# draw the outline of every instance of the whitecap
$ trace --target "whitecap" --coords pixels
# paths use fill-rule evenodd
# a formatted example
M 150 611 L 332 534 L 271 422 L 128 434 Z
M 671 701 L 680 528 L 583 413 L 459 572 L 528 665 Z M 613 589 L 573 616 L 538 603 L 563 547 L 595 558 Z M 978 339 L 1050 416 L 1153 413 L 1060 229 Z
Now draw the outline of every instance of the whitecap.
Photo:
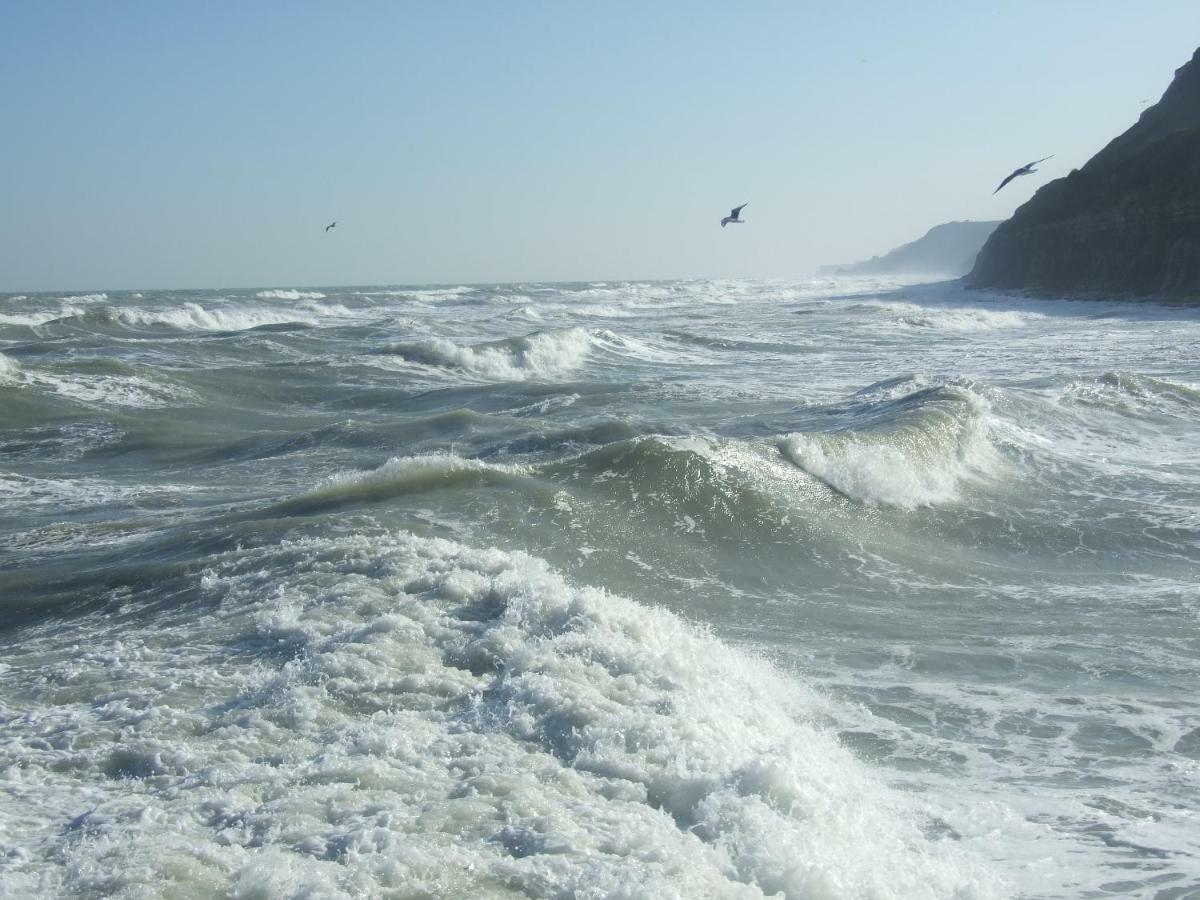
M 197 641 L 194 621 L 158 620 L 145 632 L 99 624 L 85 645 L 43 653 L 26 678 L 64 678 L 89 690 L 59 691 L 53 704 L 0 720 L 0 764 L 22 784 L 8 801 L 14 845 L 41 865 L 42 887 L 83 895 L 100 886 L 137 895 L 160 893 L 163 886 L 245 896 L 377 896 L 395 889 L 431 896 L 591 896 L 752 898 L 773 895 L 851 900 L 964 900 L 1011 895 L 988 867 L 957 842 L 926 838 L 923 799 L 891 791 L 820 724 L 826 705 L 804 686 L 661 610 L 592 588 L 574 585 L 533 556 L 374 531 L 223 554 L 195 583 L 208 608 L 203 640 Z
M 0 380 L 13 380 L 20 371 L 20 365 L 15 361 L 0 352 Z
M 59 298 L 65 302 L 77 302 L 81 303 L 98 302 L 106 301 L 109 296 L 105 293 L 94 293 L 88 294 L 66 296 Z
M 965 402 L 936 406 L 932 402 L 910 413 L 898 413 L 879 427 L 855 431 L 796 433 L 786 436 L 779 446 L 787 459 L 847 498 L 868 505 L 911 509 L 948 504 L 959 499 L 962 486 L 972 480 L 998 473 L 1002 460 L 991 440 L 986 401 L 967 393 Z
M 159 382 L 137 375 L 97 375 L 53 372 L 31 368 L 20 373 L 22 381 L 31 386 L 47 390 L 67 399 L 90 406 L 141 408 L 163 408 L 193 405 L 199 403 L 199 397 L 191 390 L 182 386 Z
M 265 290 L 257 292 L 255 296 L 260 299 L 303 300 L 301 299 L 316 300 L 323 299 L 328 295 L 318 292 L 305 292 L 292 289 L 274 289 L 272 290 Z
M 536 332 L 526 336 L 466 346 L 460 346 L 445 338 L 436 338 L 411 344 L 394 347 L 388 356 L 406 366 L 447 368 L 457 370 L 474 377 L 498 381 L 551 380 L 565 376 L 583 364 L 593 344 L 591 335 L 584 329 L 572 328 L 554 331 Z

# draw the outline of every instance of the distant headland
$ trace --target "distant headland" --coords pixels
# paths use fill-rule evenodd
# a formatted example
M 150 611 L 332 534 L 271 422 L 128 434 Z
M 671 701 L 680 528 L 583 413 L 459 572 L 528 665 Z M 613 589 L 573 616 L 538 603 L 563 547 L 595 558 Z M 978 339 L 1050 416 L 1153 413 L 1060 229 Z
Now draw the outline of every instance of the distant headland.
M 865 261 L 854 263 L 822 266 L 816 273 L 820 276 L 870 276 L 874 275 L 897 276 L 942 276 L 948 278 L 961 277 L 970 271 L 983 244 L 1000 223 L 996 221 L 955 221 L 934 226 L 923 237 Z

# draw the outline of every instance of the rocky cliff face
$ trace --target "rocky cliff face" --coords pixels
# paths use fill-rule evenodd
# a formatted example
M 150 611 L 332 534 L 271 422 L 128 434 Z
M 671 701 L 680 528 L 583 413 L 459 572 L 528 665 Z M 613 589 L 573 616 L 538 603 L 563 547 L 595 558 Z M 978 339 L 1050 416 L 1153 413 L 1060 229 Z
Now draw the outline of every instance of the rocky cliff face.
M 1110 296 L 1200 299 L 1200 48 L 1189 62 L 1176 71 L 1174 80 L 1158 103 L 1146 110 L 1135 125 L 1107 145 L 1080 169 L 1044 186 L 993 233 L 980 252 L 967 281 L 971 286 L 1026 290 L 1052 296 Z
M 848 264 L 824 266 L 818 270 L 818 275 L 934 275 L 956 278 L 969 272 L 981 247 L 999 223 L 994 221 L 981 222 L 960 221 L 941 224 L 934 227 L 921 238 L 866 261 Z

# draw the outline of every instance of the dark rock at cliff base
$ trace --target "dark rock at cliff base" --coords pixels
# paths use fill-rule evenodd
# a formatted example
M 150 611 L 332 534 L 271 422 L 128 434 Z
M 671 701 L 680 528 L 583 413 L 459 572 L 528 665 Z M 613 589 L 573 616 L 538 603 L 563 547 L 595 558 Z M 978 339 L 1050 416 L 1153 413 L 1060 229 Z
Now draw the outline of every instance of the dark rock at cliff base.
M 1050 296 L 1092 296 L 1200 299 L 1200 53 L 1199 49 L 1190 61 L 1176 71 L 1174 80 L 1158 103 L 1145 110 L 1135 125 L 1107 145 L 1080 169 L 1045 185 L 1007 221 L 1001 224 L 983 247 L 967 280 L 971 286 L 1023 290 Z
M 956 221 L 935 226 L 921 238 L 866 261 L 848 264 L 822 266 L 817 274 L 823 276 L 932 275 L 956 278 L 969 272 L 981 247 L 999 223 L 994 222 Z

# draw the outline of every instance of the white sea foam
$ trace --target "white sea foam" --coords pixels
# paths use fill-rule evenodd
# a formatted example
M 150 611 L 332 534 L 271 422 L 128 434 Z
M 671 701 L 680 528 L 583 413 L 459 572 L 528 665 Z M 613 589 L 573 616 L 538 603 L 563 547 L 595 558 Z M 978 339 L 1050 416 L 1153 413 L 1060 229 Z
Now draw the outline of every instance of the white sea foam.
M 1003 309 L 991 309 L 974 306 L 957 307 L 933 305 L 926 306 L 902 302 L 880 302 L 871 305 L 894 316 L 899 324 L 916 328 L 925 328 L 943 331 L 989 331 L 995 329 L 1025 327 L 1031 320 L 1044 318 L 1041 313 Z
M 554 331 L 538 332 L 523 337 L 467 346 L 461 346 L 441 337 L 402 348 L 397 356 L 407 365 L 456 369 L 471 376 L 491 380 L 511 381 L 532 380 L 552 380 L 565 376 L 583 364 L 592 346 L 592 336 L 580 327 Z
M 224 331 L 238 331 L 269 325 L 293 323 L 314 324 L 318 319 L 317 311 L 310 308 L 293 308 L 285 311 L 271 308 L 228 306 L 205 306 L 190 302 L 179 307 L 142 309 L 138 308 L 124 308 L 112 311 L 114 318 L 121 323 L 133 326 L 165 325 L 183 330 Z
M 921 410 L 914 420 L 898 419 L 883 426 L 859 432 L 791 434 L 783 440 L 780 447 L 788 459 L 847 498 L 870 505 L 897 507 L 905 509 L 941 505 L 958 500 L 963 483 L 999 472 L 1000 458 L 990 439 L 986 403 L 970 394 L 970 400 L 952 409 Z
M 20 371 L 20 365 L 15 361 L 0 352 L 0 381 L 9 380 L 13 380 Z
M 92 508 L 100 506 L 127 506 L 137 498 L 150 495 L 175 495 L 190 492 L 192 487 L 180 485 L 158 485 L 141 489 L 132 489 L 127 485 L 94 478 L 43 478 L 27 476 L 18 473 L 0 472 L 0 497 L 12 505 L 5 511 L 50 509 L 54 510 Z
M 292 289 L 272 289 L 257 292 L 255 296 L 260 299 L 305 300 L 316 300 L 323 299 L 328 295 L 318 292 L 305 292 Z
M 681 350 L 678 346 L 651 339 L 640 338 L 606 329 L 593 332 L 593 341 L 596 347 L 617 355 L 653 363 L 672 364 L 710 365 L 714 362 L 709 355 Z
M 160 408 L 193 405 L 199 401 L 198 395 L 183 386 L 159 382 L 136 375 L 95 375 L 51 372 L 43 370 L 22 370 L 21 380 L 30 385 L 86 405 L 140 408 Z
M 512 310 L 508 315 L 514 318 L 521 318 L 535 322 L 540 322 L 544 320 L 544 316 L 542 312 L 532 305 L 525 305 Z
M 1162 416 L 1193 418 L 1200 403 L 1200 386 L 1186 381 L 1126 372 L 1108 372 L 1098 377 L 1073 380 L 1060 391 L 1060 402 L 1107 408 L 1126 415 L 1141 416 L 1151 413 Z
M 534 558 L 442 541 L 376 533 L 303 541 L 218 557 L 199 585 L 209 604 L 199 641 L 194 620 L 137 631 L 99 624 L 69 655 L 26 644 L 18 649 L 31 684 L 86 684 L 84 692 L 55 687 L 57 701 L 0 721 L 0 765 L 11 777 L 0 816 L 9 844 L 11 889 L 53 894 L 177 892 L 240 896 L 409 896 L 802 897 L 820 900 L 943 900 L 1008 896 L 1006 889 L 964 846 L 925 837 L 922 801 L 893 793 L 814 722 L 824 705 L 802 686 L 664 613 L 597 590 L 573 586 Z
M 75 306 L 60 306 L 55 309 L 48 309 L 34 310 L 23 313 L 0 313 L 0 325 L 37 327 L 52 321 L 86 313 L 86 308 Z
M 461 296 L 475 292 L 478 289 L 468 286 L 455 286 L 444 288 L 433 288 L 412 290 L 404 292 L 395 292 L 395 295 L 405 295 L 417 297 L 434 298 L 454 297 Z
M 69 303 L 72 302 L 85 303 L 100 302 L 108 300 L 108 295 L 105 293 L 95 293 L 89 294 L 65 296 L 59 299 Z
M 411 289 L 390 289 L 374 291 L 356 292 L 357 296 L 365 296 L 372 297 L 376 296 L 409 298 L 418 301 L 436 301 L 442 299 L 453 298 L 475 292 L 478 289 L 467 286 L 456 286 L 447 288 Z
M 637 312 L 615 304 L 583 304 L 574 306 L 562 305 L 557 305 L 556 308 L 577 315 L 600 318 L 630 318 L 638 316 Z
M 90 507 L 112 503 L 120 498 L 123 492 L 120 486 L 103 480 L 85 478 L 74 479 L 37 478 L 14 473 L 0 472 L 0 496 L 11 505 L 10 510 L 49 507 L 56 509 Z

